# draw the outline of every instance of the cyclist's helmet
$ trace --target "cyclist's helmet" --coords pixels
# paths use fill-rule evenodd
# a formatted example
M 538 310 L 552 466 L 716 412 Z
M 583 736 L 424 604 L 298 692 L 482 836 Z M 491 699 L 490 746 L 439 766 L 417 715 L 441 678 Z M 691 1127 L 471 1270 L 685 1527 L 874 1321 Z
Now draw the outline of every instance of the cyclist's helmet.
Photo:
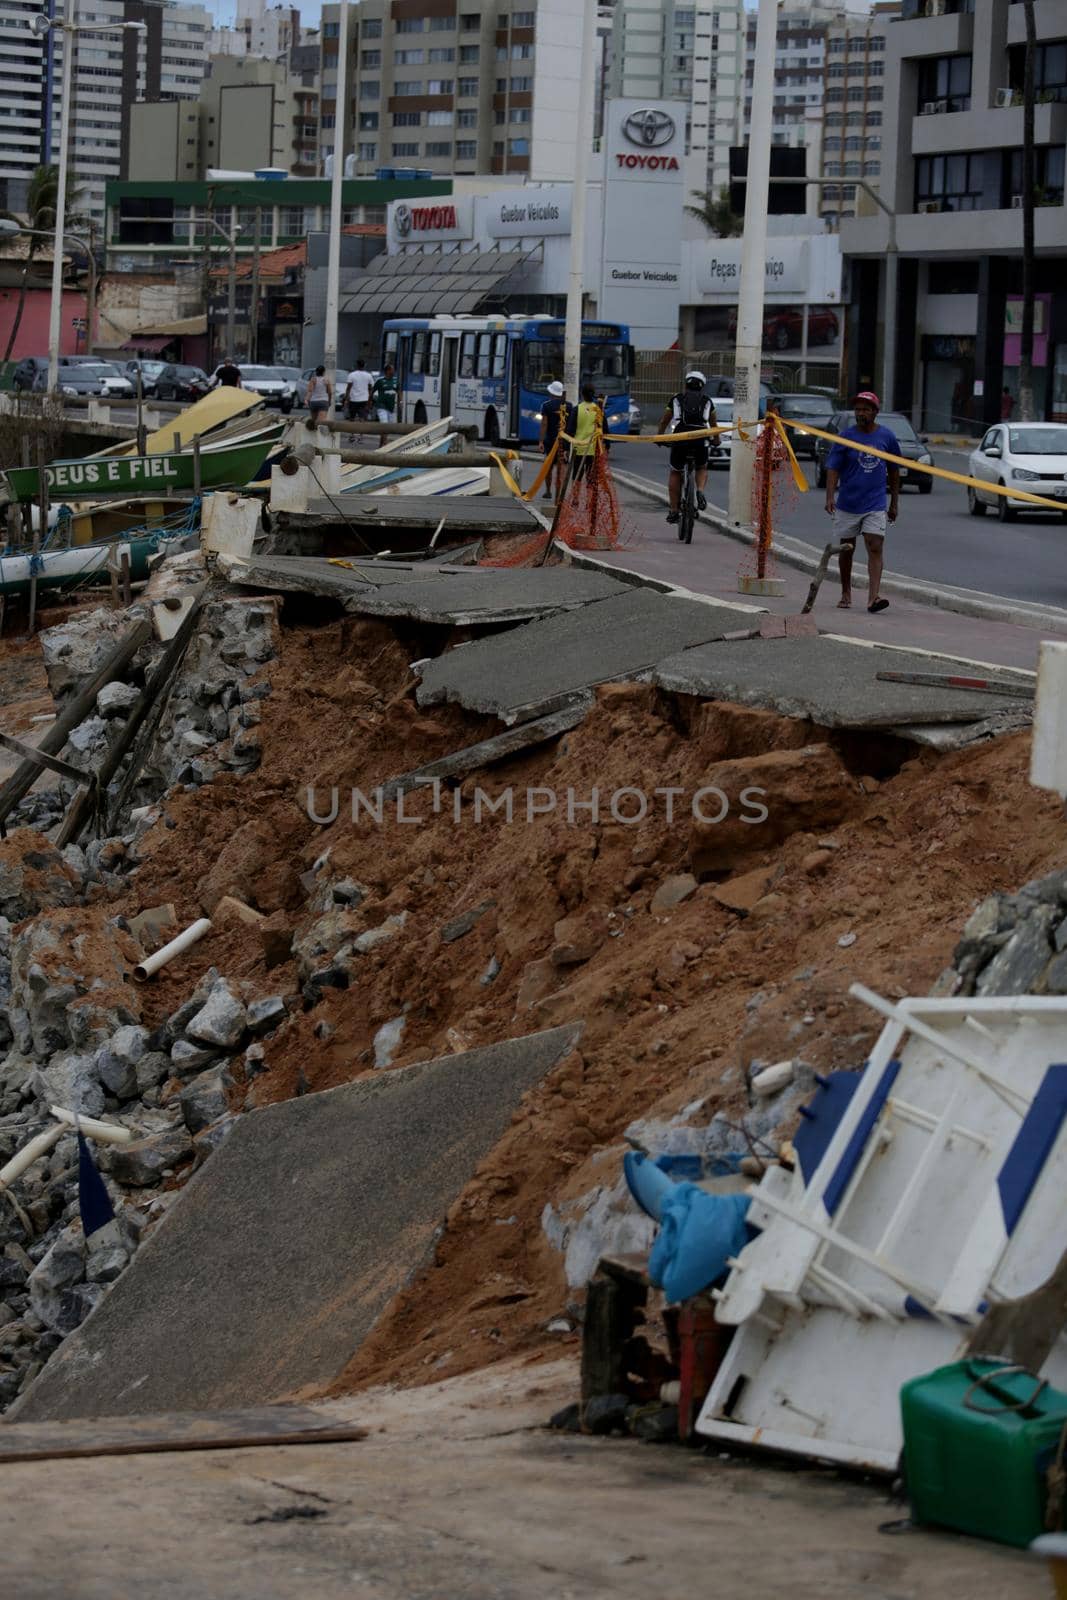
M 694 370 L 687 373 L 685 377 L 685 384 L 687 388 L 697 389 L 703 387 L 706 382 L 706 378 L 703 373 Z

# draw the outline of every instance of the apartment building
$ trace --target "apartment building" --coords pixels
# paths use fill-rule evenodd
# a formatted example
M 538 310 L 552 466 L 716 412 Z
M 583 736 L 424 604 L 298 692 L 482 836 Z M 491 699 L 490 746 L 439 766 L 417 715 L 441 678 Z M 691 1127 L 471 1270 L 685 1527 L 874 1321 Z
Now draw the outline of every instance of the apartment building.
M 36 0 L 0 0 L 0 209 L 23 210 L 29 179 L 42 158 L 42 98 L 45 87 L 45 47 L 31 28 L 32 19 L 40 8 Z
M 69 145 L 71 177 L 77 189 L 76 210 L 96 223 L 104 222 L 106 182 L 127 175 L 130 161 L 129 110 L 136 101 L 169 101 L 197 97 L 206 67 L 205 43 L 212 26 L 212 15 L 204 6 L 167 0 L 85 0 L 89 9 L 78 8 L 79 32 L 70 40 L 57 30 L 51 40 L 55 62 L 52 82 L 63 85 L 63 104 L 72 111 Z M 49 112 L 51 160 L 58 149 L 60 104 L 54 95 Z M 93 30 L 91 23 L 121 24 L 126 21 L 144 22 L 147 31 L 106 32 Z M 69 47 L 72 54 L 70 74 L 64 57 Z
M 819 211 L 824 220 L 836 227 L 842 218 L 856 214 L 856 185 L 840 180 L 859 179 L 876 189 L 880 180 L 883 120 L 885 111 L 885 64 L 887 35 L 891 20 L 901 15 L 898 0 L 874 6 L 868 15 L 848 14 L 827 29 L 821 175 L 826 181 L 818 196 Z
M 882 215 L 859 215 L 841 223 L 842 250 L 852 265 L 853 373 L 882 371 L 881 336 L 887 305 L 896 310 L 895 380 L 886 402 L 910 409 L 929 427 L 971 429 L 998 418 L 1002 388 L 1017 392 L 1022 278 L 1022 91 L 1025 44 L 1024 8 L 1013 0 L 903 0 L 902 17 L 887 28 L 880 195 L 893 212 L 894 251 L 887 252 L 891 223 Z M 1067 214 L 1064 179 L 1067 144 L 1067 14 L 1061 0 L 1036 0 L 1035 106 L 1035 394 L 1039 415 L 1067 421 Z
M 336 3 L 322 6 L 320 159 L 333 154 L 338 123 L 344 126 L 344 147 L 357 175 L 415 168 L 437 176 L 487 173 L 521 179 L 548 180 L 572 176 L 576 138 L 582 13 L 570 0 L 382 0 L 365 0 L 349 7 L 348 104 L 338 108 L 336 90 L 340 9 Z

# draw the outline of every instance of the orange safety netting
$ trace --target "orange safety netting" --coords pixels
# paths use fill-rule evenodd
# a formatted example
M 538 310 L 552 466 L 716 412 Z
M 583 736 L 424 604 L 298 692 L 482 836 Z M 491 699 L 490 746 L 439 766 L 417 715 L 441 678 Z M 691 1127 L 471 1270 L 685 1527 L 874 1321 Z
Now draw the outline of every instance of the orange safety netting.
M 757 431 L 752 486 L 751 513 L 755 542 L 747 549 L 738 567 L 738 578 L 762 579 L 775 577 L 773 549 L 774 528 L 795 505 L 798 489 L 798 476 L 801 472 L 784 429 L 773 414 Z
M 625 542 L 617 495 L 610 471 L 609 453 L 598 430 L 592 454 L 581 456 L 573 453 L 565 467 L 559 503 L 543 500 L 537 502 L 546 515 L 554 509 L 553 528 L 510 540 L 495 539 L 492 555 L 481 560 L 480 565 L 516 567 L 540 565 L 546 558 L 554 536 L 575 551 L 608 551 Z M 560 435 L 543 464 L 531 489 L 522 493 L 515 484 L 515 494 L 533 503 L 542 485 L 558 483 L 556 456 L 562 442 L 570 443 L 569 435 Z

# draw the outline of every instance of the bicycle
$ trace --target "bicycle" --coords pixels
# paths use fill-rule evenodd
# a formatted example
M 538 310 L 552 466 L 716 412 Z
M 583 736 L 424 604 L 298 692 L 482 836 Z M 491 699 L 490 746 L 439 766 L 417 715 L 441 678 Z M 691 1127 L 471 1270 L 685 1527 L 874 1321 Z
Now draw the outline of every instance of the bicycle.
M 691 455 L 685 460 L 679 503 L 678 537 L 681 542 L 691 544 L 697 513 L 695 469 Z

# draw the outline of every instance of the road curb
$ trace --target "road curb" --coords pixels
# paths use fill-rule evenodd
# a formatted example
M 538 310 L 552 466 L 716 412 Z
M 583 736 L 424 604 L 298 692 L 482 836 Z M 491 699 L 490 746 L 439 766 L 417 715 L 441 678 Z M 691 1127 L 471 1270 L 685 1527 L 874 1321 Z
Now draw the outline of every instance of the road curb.
M 886 575 L 882 579 L 881 591 L 916 603 L 982 620 L 1003 622 L 1037 631 L 1052 631 L 1067 635 L 1067 609 L 1038 607 L 1024 601 L 1014 601 L 979 591 L 937 586 L 920 580 Z M 777 536 L 773 548 L 773 559 L 808 574 L 814 573 L 820 559 L 810 548 L 784 536 Z M 635 475 L 612 468 L 612 476 L 619 484 L 661 504 L 669 503 L 666 491 Z M 725 518 L 710 511 L 698 513 L 698 520 L 742 545 L 753 546 L 755 538 L 746 530 L 733 526 Z M 853 587 L 867 589 L 867 568 L 857 562 L 853 571 Z

